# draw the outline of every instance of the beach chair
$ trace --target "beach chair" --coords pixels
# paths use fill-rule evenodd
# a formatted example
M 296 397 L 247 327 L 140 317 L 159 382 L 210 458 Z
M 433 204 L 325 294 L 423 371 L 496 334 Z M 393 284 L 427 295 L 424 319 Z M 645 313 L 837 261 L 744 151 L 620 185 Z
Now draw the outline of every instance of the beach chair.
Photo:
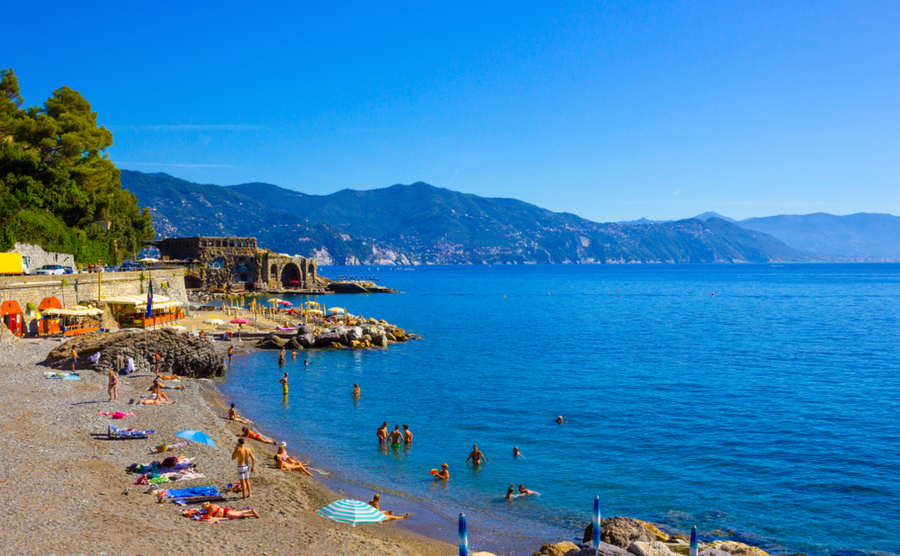
M 156 431 L 151 430 L 139 431 L 132 428 L 120 429 L 108 423 L 108 439 L 117 438 L 131 439 L 140 438 L 147 438 Z

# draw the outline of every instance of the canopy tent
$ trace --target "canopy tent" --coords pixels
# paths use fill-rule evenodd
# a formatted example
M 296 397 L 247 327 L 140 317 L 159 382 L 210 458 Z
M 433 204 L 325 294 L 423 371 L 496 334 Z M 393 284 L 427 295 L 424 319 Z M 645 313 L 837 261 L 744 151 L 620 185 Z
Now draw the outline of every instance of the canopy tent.
M 104 313 L 101 309 L 82 306 L 74 306 L 69 308 L 53 308 L 42 311 L 42 314 L 48 316 L 96 316 Z
M 38 311 L 44 311 L 47 309 L 61 309 L 62 305 L 56 297 L 49 296 L 43 299 L 38 307 Z
M 145 327 L 163 325 L 184 317 L 184 313 L 178 308 L 183 305 L 180 301 L 161 295 L 153 295 L 151 308 L 148 312 L 146 295 L 126 295 L 103 298 L 102 301 L 109 305 L 114 317 L 121 327 Z
M 102 301 L 110 305 L 133 306 L 137 311 L 146 310 L 147 297 L 144 295 L 126 295 L 103 298 Z M 170 298 L 162 295 L 154 295 L 152 299 L 152 310 L 172 308 L 182 306 L 182 302 Z

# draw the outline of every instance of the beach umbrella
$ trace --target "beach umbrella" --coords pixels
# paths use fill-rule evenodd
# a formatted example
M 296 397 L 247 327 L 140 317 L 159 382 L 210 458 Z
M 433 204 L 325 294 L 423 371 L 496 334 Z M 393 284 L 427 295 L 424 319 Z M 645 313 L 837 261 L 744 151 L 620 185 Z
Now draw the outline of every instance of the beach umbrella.
M 341 314 L 345 313 L 345 309 L 338 307 L 333 307 L 329 309 L 328 308 L 328 312 L 334 314 Z
M 468 556 L 469 552 L 468 550 L 467 531 L 466 519 L 464 514 L 460 512 L 458 520 L 458 528 L 459 550 L 459 556 Z
M 600 509 L 599 496 L 595 495 L 593 510 L 592 521 L 593 528 L 592 533 L 593 544 L 595 548 L 595 555 L 598 554 L 600 541 L 601 520 Z
M 252 321 L 242 318 L 236 318 L 229 321 L 232 324 L 237 324 L 241 325 L 246 324 L 252 324 Z
M 691 537 L 689 551 L 690 556 L 697 556 L 698 552 L 698 543 L 697 530 L 696 526 L 693 526 L 691 532 Z
M 293 305 L 294 304 L 290 302 L 285 300 L 278 300 L 277 303 L 278 305 L 292 307 Z
M 222 325 L 226 323 L 222 320 L 217 318 L 208 318 L 203 320 L 203 322 L 207 324 L 214 325 Z
M 194 430 L 185 430 L 175 433 L 175 436 L 191 441 L 211 446 L 216 447 L 215 443 L 207 434 Z
M 387 518 L 384 513 L 361 501 L 350 499 L 343 499 L 332 503 L 317 511 L 318 514 L 334 521 L 348 524 L 347 537 L 345 544 L 345 556 L 346 556 L 349 540 L 350 526 L 355 526 L 360 523 L 378 523 L 383 521 Z

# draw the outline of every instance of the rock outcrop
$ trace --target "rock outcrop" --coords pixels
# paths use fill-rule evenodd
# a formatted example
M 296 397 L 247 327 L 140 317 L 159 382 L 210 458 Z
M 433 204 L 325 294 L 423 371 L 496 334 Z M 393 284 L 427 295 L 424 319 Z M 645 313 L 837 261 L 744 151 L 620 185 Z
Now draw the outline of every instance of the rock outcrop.
M 722 550 L 716 549 L 707 549 L 699 552 L 699 556 L 731 556 L 729 553 Z
M 646 542 L 648 543 L 656 541 L 656 536 L 645 527 L 642 522 L 636 519 L 625 517 L 613 517 L 601 520 L 601 541 L 626 550 L 633 542 Z M 591 542 L 593 533 L 592 526 L 589 524 L 584 533 L 584 543 Z
M 621 548 L 602 542 L 601 542 L 596 553 L 602 556 L 633 556 L 632 554 Z M 579 549 L 568 552 L 565 556 L 595 556 L 595 550 L 591 543 L 587 543 Z
M 643 526 L 655 536 L 657 541 L 666 542 L 670 541 L 671 539 L 669 535 L 662 531 L 655 525 L 651 523 L 639 520 Z
M 759 548 L 733 541 L 713 541 L 707 545 L 707 549 L 711 549 L 720 550 L 728 553 L 732 556 L 769 556 L 767 553 Z
M 79 337 L 64 343 L 52 350 L 45 361 L 48 366 L 58 369 L 71 369 L 71 350 L 76 348 L 79 358 L 76 369 L 106 372 L 110 370 L 118 371 L 129 357 L 133 358 L 138 371 L 152 373 L 155 368 L 155 353 L 161 351 L 160 373 L 199 378 L 223 376 L 227 370 L 224 358 L 209 340 L 203 340 L 188 334 L 166 329 L 152 331 L 119 333 L 96 333 Z M 99 360 L 96 365 L 90 362 L 90 357 L 100 352 Z
M 636 556 L 676 556 L 662 541 L 655 541 L 651 543 L 640 541 L 634 542 L 628 547 L 628 551 Z
M 578 551 L 579 547 L 573 543 L 568 541 L 550 544 L 545 544 L 535 553 L 531 556 L 564 556 L 573 550 Z

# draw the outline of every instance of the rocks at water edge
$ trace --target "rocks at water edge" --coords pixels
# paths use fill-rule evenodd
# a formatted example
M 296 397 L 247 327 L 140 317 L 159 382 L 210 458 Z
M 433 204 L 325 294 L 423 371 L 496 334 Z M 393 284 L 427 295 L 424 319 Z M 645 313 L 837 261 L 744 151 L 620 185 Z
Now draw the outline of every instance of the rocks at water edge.
M 317 323 L 300 325 L 296 336 L 291 339 L 285 339 L 284 335 L 270 334 L 256 344 L 256 348 L 267 349 L 299 349 L 322 348 L 358 348 L 387 347 L 392 343 L 405 342 L 418 337 L 408 333 L 403 329 L 383 321 L 377 321 L 372 318 L 366 320 L 347 314 L 348 325 L 338 324 Z
M 158 350 L 162 352 L 160 374 L 173 374 L 193 378 L 204 378 L 225 375 L 226 365 L 223 356 L 210 341 L 201 339 L 188 334 L 168 329 L 150 331 L 106 333 L 100 332 L 78 337 L 62 344 L 51 351 L 44 362 L 49 366 L 58 369 L 71 369 L 71 351 L 74 346 L 79 356 L 77 369 L 105 372 L 109 370 L 119 371 L 118 365 L 124 366 L 129 357 L 134 359 L 137 370 L 143 372 L 153 372 L 155 368 L 155 355 Z M 101 356 L 96 364 L 91 363 L 89 358 L 97 353 Z
M 632 554 L 621 548 L 602 542 L 601 542 L 597 548 L 596 553 L 602 556 L 633 556 Z M 587 543 L 579 549 L 568 552 L 565 556 L 595 556 L 595 549 L 591 543 Z
M 712 541 L 707 546 L 708 549 L 720 550 L 726 552 L 732 556 L 770 556 L 766 552 L 757 547 L 751 546 L 743 543 L 732 541 Z
M 601 541 L 626 550 L 633 542 L 646 542 L 648 543 L 656 541 L 656 536 L 647 529 L 640 520 L 626 517 L 617 516 L 601 520 Z M 589 524 L 584 533 L 584 543 L 592 541 L 593 529 Z
M 671 539 L 669 535 L 662 531 L 655 525 L 651 523 L 639 520 L 641 524 L 655 536 L 657 541 L 665 542 L 669 542 Z
M 699 556 L 731 556 L 729 553 L 722 550 L 716 549 L 707 549 L 699 552 Z
M 628 548 L 628 552 L 636 556 L 675 556 L 675 554 L 669 549 L 667 545 L 660 541 L 648 542 L 637 541 L 632 543 Z
M 573 543 L 568 541 L 558 543 L 542 545 L 538 551 L 531 556 L 564 556 L 573 550 L 578 551 L 579 547 Z

